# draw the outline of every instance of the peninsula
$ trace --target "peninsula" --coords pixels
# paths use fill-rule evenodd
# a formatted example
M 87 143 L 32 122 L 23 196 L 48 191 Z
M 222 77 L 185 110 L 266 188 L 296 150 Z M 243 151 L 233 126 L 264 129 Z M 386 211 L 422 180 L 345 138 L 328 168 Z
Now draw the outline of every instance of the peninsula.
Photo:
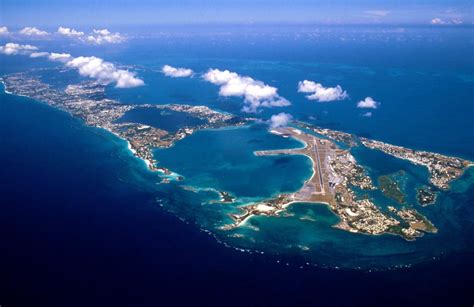
M 469 167 L 474 166 L 473 162 L 461 158 L 448 156 L 437 153 L 423 151 L 419 151 L 366 138 L 358 137 L 355 135 L 344 132 L 327 129 L 318 128 L 304 122 L 298 121 L 295 124 L 299 127 L 310 130 L 319 135 L 332 140 L 343 144 L 350 148 L 357 146 L 362 145 L 370 149 L 381 151 L 396 158 L 406 160 L 414 164 L 426 167 L 429 171 L 431 184 L 435 187 L 442 190 L 448 190 L 451 182 L 462 176 L 465 170 Z
M 279 155 L 305 155 L 311 159 L 313 166 L 313 175 L 303 185 L 301 189 L 294 193 L 281 194 L 274 198 L 242 207 L 243 214 L 233 214 L 234 224 L 229 227 L 234 227 L 243 223 L 250 217 L 256 215 L 276 216 L 289 205 L 296 202 L 302 202 L 325 203 L 341 219 L 335 227 L 349 231 L 377 235 L 386 233 L 399 235 L 410 241 L 424 234 L 423 232 L 436 232 L 437 230 L 428 220 L 414 209 L 403 208 L 399 210 L 393 208 L 385 212 L 375 205 L 372 200 L 367 197 L 358 197 L 353 188 L 364 190 L 375 190 L 376 188 L 362 166 L 358 165 L 355 159 L 348 150 L 341 149 L 332 141 L 320 138 L 296 128 L 286 127 L 270 130 L 275 134 L 296 139 L 304 143 L 304 147 L 295 149 L 270 150 L 254 152 L 256 156 Z
M 436 228 L 427 218 L 405 203 L 404 195 L 396 183 L 382 177 L 378 187 L 374 184 L 364 168 L 359 164 L 351 153 L 353 147 L 364 146 L 428 168 L 431 183 L 436 189 L 447 190 L 451 182 L 461 176 L 466 168 L 473 163 L 462 159 L 423 151 L 418 151 L 365 138 L 361 138 L 349 133 L 315 127 L 303 122 L 296 121 L 293 127 L 281 127 L 272 129 L 271 133 L 299 140 L 304 146 L 300 148 L 256 151 L 256 156 L 285 155 L 306 155 L 312 162 L 312 175 L 299 190 L 293 193 L 284 193 L 257 203 L 241 205 L 239 214 L 231 214 L 234 223 L 223 227 L 228 229 L 242 225 L 249 218 L 256 215 L 277 216 L 292 203 L 301 202 L 324 203 L 341 219 L 334 227 L 351 232 L 378 235 L 387 233 L 401 236 L 407 240 L 412 240 L 425 234 L 437 232 Z M 244 125 L 255 119 L 249 118 L 241 118 L 228 113 L 213 110 L 206 106 L 195 106 L 183 104 L 126 104 L 106 97 L 104 86 L 92 80 L 66 86 L 63 91 L 41 81 L 40 77 L 30 72 L 5 75 L 1 80 L 5 87 L 5 91 L 12 94 L 26 96 L 67 112 L 73 116 L 82 120 L 86 125 L 105 129 L 127 141 L 134 155 L 145 161 L 150 170 L 156 170 L 168 175 L 173 174 L 167 168 L 160 166 L 153 156 L 153 148 L 168 147 L 199 129 Z M 174 131 L 168 131 L 136 121 L 123 121 L 125 113 L 138 108 L 164 110 L 183 113 L 200 120 L 199 124 L 183 126 Z M 394 207 L 387 204 L 385 208 L 375 204 L 368 194 L 379 189 L 387 196 L 396 200 L 401 206 Z M 429 186 L 418 191 L 418 202 L 423 205 L 435 203 L 436 195 Z M 222 203 L 234 204 L 235 197 L 225 191 L 218 191 Z M 170 182 L 167 175 L 162 182 Z
M 191 134 L 195 131 L 201 129 L 240 125 L 246 124 L 246 120 L 234 116 L 230 114 L 216 111 L 206 106 L 195 106 L 180 104 L 157 105 L 153 104 L 127 104 L 106 98 L 105 91 L 105 86 L 93 81 L 87 81 L 77 84 L 68 85 L 64 91 L 52 88 L 49 84 L 43 83 L 39 77 L 29 72 L 24 72 L 4 76 L 1 80 L 5 87 L 6 92 L 17 95 L 25 96 L 42 102 L 67 112 L 73 116 L 83 120 L 86 125 L 105 129 L 125 140 L 129 143 L 129 147 L 135 156 L 145 161 L 150 170 L 157 170 L 169 175 L 171 171 L 164 167 L 159 167 L 153 156 L 152 149 L 160 147 L 165 148 L 171 146 L 177 141 Z M 170 132 L 137 122 L 121 122 L 117 121 L 127 112 L 137 108 L 160 109 L 186 113 L 190 116 L 200 119 L 204 122 L 196 126 L 189 126 L 183 127 L 174 132 Z
M 376 149 L 400 159 L 407 160 L 414 164 L 423 166 L 427 168 L 430 174 L 430 182 L 436 187 L 442 190 L 447 190 L 451 182 L 461 176 L 466 168 L 473 165 L 472 162 L 455 157 L 444 156 L 440 154 L 423 151 L 418 151 L 411 149 L 389 144 L 383 142 L 361 138 L 361 141 L 363 145 L 371 149 Z

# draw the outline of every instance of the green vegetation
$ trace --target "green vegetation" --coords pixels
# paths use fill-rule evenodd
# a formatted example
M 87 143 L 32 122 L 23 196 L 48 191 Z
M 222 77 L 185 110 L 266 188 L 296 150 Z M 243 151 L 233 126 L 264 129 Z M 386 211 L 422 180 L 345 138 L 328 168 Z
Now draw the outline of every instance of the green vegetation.
M 426 217 L 419 213 L 415 211 L 414 210 L 413 215 L 421 222 L 415 227 L 426 232 L 435 233 L 438 231 L 437 229 Z
M 405 195 L 401 190 L 398 183 L 389 176 L 387 176 L 389 175 L 379 176 L 378 181 L 379 185 L 382 192 L 385 196 L 396 201 L 397 202 L 401 204 L 405 203 Z
M 423 206 L 425 206 L 433 204 L 436 202 L 437 194 L 437 193 L 433 191 L 433 189 L 427 186 L 425 186 L 418 189 L 417 188 L 417 193 L 416 197 L 419 204 Z

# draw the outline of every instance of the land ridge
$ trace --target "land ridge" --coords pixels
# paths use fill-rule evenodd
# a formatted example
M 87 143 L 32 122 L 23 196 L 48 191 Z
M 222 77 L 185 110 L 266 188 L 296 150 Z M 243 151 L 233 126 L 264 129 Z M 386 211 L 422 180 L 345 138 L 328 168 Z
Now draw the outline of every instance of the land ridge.
M 356 190 L 371 191 L 378 189 L 367 174 L 365 170 L 352 155 L 350 149 L 356 146 L 364 146 L 427 168 L 430 175 L 430 184 L 441 190 L 449 190 L 449 184 L 461 176 L 467 167 L 472 166 L 472 162 L 458 158 L 424 151 L 418 151 L 365 138 L 360 138 L 349 133 L 315 127 L 303 122 L 296 121 L 293 127 L 280 127 L 269 130 L 271 133 L 286 137 L 291 137 L 305 144 L 300 148 L 255 151 L 255 156 L 292 155 L 305 155 L 312 161 L 312 175 L 299 190 L 293 193 L 284 193 L 257 203 L 246 204 L 240 207 L 242 214 L 230 214 L 235 223 L 224 226 L 224 230 L 237 227 L 245 223 L 250 217 L 258 215 L 277 216 L 292 203 L 301 202 L 324 203 L 341 219 L 335 227 L 348 231 L 376 235 L 387 233 L 399 235 L 408 240 L 413 240 L 427 232 L 432 234 L 438 230 L 429 220 L 412 207 L 405 205 L 399 209 L 389 205 L 386 211 L 378 207 L 370 197 L 357 195 Z M 33 75 L 26 73 L 16 73 L 1 78 L 7 93 L 29 97 L 65 111 L 75 117 L 83 120 L 86 125 L 105 129 L 127 141 L 133 154 L 144 161 L 150 170 L 163 172 L 166 176 L 172 174 L 171 170 L 159 165 L 153 156 L 153 148 L 167 148 L 197 130 L 245 125 L 254 119 L 238 117 L 228 113 L 216 111 L 206 106 L 196 106 L 184 104 L 127 104 L 106 98 L 105 87 L 95 81 L 88 81 L 69 85 L 63 90 L 54 89 Z M 135 121 L 118 122 L 126 112 L 137 108 L 151 108 L 183 112 L 204 122 L 198 125 L 181 127 L 174 133 Z M 434 203 L 435 195 L 429 188 L 423 190 L 419 197 L 422 204 Z M 223 202 L 234 203 L 234 198 L 225 191 L 219 191 Z M 168 182 L 169 178 L 163 178 L 163 182 Z M 348 148 L 342 148 L 339 143 L 343 144 Z
M 357 145 L 358 138 L 350 134 L 327 129 L 314 128 L 307 124 L 299 122 L 297 126 L 326 137 L 325 139 L 293 127 L 283 127 L 270 130 L 270 132 L 283 137 L 291 137 L 304 143 L 304 147 L 300 148 L 257 151 L 253 153 L 258 156 L 285 155 L 305 155 L 312 161 L 313 174 L 297 192 L 281 194 L 275 197 L 240 207 L 243 213 L 230 215 L 235 222 L 225 227 L 227 229 L 243 225 L 250 217 L 259 215 L 270 216 L 277 216 L 291 204 L 298 202 L 305 202 L 326 204 L 341 219 L 335 227 L 348 231 L 377 235 L 387 233 L 401 236 L 407 240 L 412 240 L 426 233 L 434 233 L 438 230 L 429 220 L 415 209 L 405 205 L 398 209 L 393 206 L 388 206 L 388 212 L 383 211 L 368 197 L 359 197 L 354 191 L 354 187 L 363 190 L 377 190 L 371 179 L 350 153 L 350 148 Z M 427 152 L 418 152 L 406 149 L 426 164 L 416 163 L 423 165 L 436 165 L 436 173 L 432 174 L 431 182 L 438 187 L 447 189 L 450 182 L 460 177 L 466 168 L 471 165 L 469 161 Z M 343 142 L 349 149 L 341 149 L 334 141 Z M 369 147 L 371 140 L 363 139 L 363 145 L 371 149 L 380 149 Z M 396 158 L 413 159 L 400 155 Z M 427 161 L 427 156 L 435 160 Z

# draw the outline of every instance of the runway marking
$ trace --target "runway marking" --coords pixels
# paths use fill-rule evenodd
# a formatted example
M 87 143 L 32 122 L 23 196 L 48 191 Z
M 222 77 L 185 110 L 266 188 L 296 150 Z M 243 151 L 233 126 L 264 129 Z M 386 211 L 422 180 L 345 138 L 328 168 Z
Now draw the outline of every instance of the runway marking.
M 325 193 L 324 188 L 322 173 L 321 168 L 321 163 L 319 154 L 318 147 L 317 143 L 315 139 L 313 139 L 313 152 L 316 156 L 317 160 L 317 164 L 319 176 L 320 185 L 320 189 L 321 193 Z M 316 163 L 316 160 L 315 161 Z M 315 188 L 316 190 L 316 187 Z

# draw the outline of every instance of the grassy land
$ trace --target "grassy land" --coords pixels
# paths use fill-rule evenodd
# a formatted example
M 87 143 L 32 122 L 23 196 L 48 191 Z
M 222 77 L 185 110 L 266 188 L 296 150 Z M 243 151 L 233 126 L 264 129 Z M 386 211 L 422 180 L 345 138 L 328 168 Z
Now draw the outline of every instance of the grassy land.
M 382 192 L 385 196 L 396 201 L 397 202 L 401 204 L 405 203 L 405 194 L 401 191 L 399 186 L 397 182 L 393 180 L 389 177 L 389 176 L 385 175 L 384 176 L 380 176 L 378 179 L 379 185 Z

